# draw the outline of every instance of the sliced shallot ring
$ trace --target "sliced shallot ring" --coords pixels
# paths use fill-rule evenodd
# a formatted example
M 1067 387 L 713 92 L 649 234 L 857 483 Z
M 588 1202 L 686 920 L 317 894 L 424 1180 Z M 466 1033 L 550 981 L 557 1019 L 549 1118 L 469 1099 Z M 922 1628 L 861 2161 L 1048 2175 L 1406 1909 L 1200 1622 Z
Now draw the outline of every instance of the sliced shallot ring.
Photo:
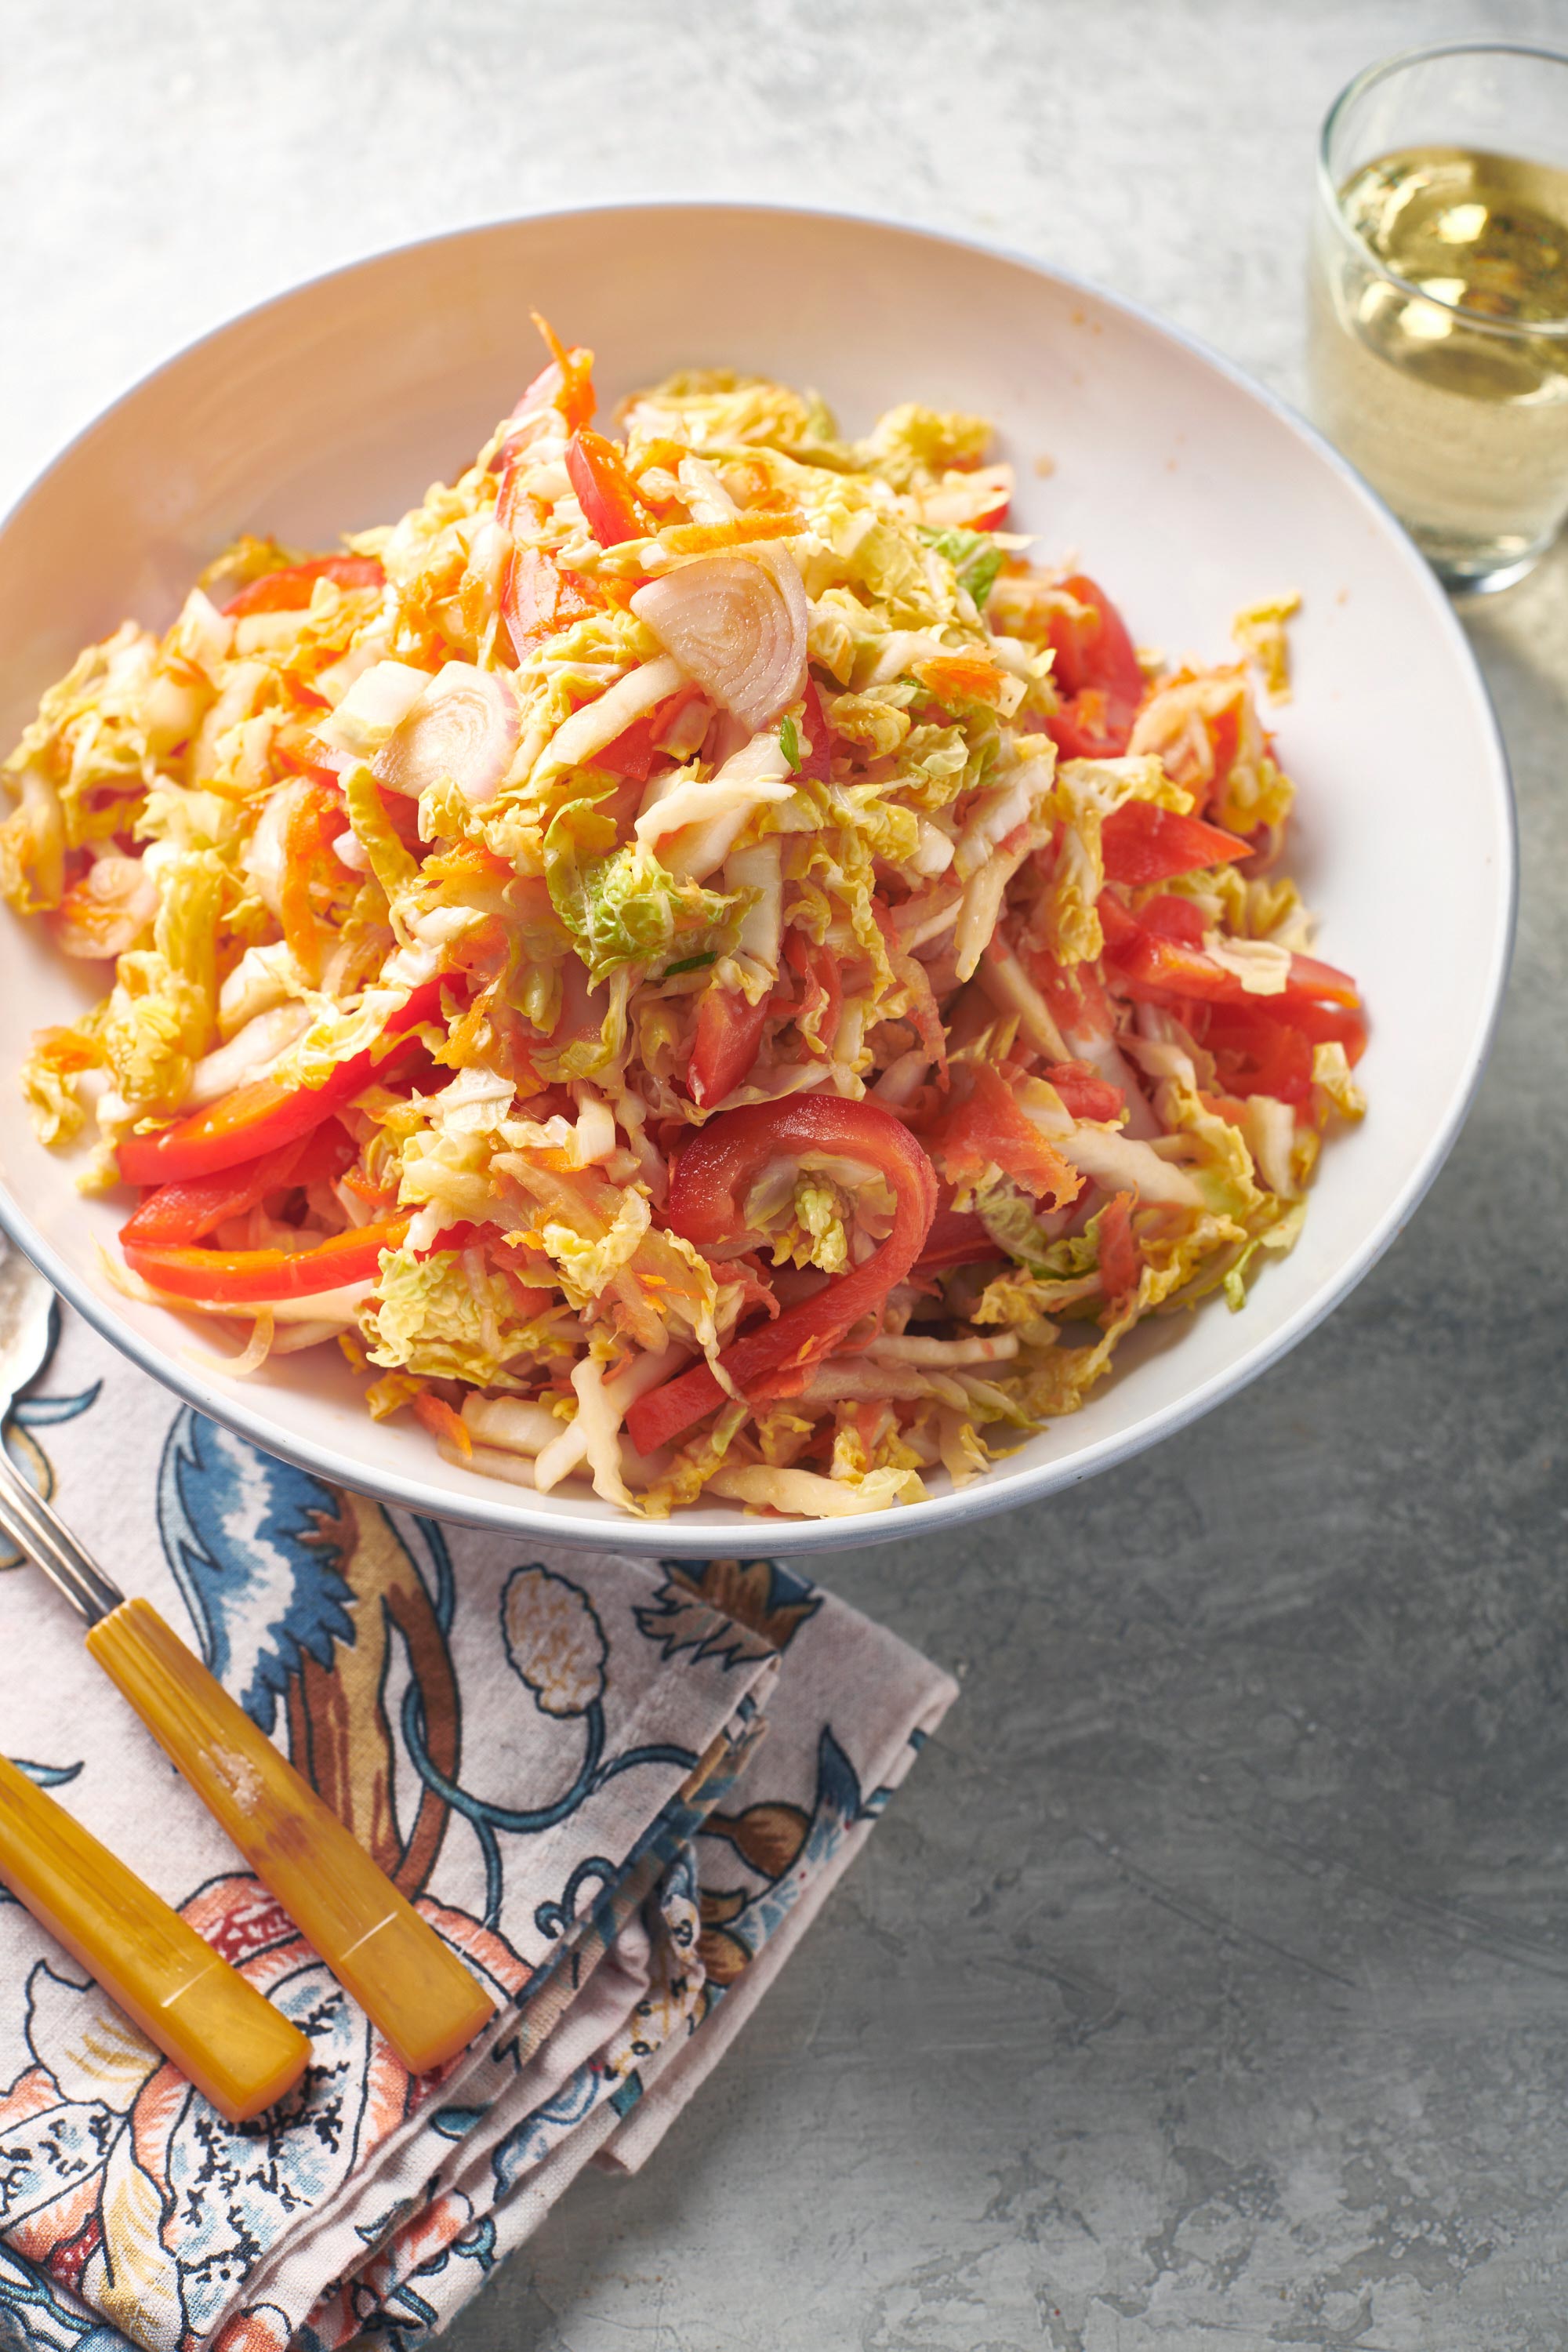
M 755 733 L 776 719 L 805 693 L 809 610 L 800 574 L 788 551 L 762 544 L 750 552 L 700 556 L 647 583 L 631 600 L 631 608 L 706 694 Z
M 385 789 L 414 799 L 444 778 L 450 778 L 471 803 L 481 804 L 492 799 L 503 782 L 520 737 L 520 717 L 515 697 L 500 675 L 465 662 L 447 662 L 413 704 L 372 762 L 372 773 Z
M 67 955 L 79 959 L 111 959 L 132 948 L 152 924 L 161 904 L 157 877 L 142 858 L 110 854 L 100 856 L 66 891 L 52 923 L 56 943 Z

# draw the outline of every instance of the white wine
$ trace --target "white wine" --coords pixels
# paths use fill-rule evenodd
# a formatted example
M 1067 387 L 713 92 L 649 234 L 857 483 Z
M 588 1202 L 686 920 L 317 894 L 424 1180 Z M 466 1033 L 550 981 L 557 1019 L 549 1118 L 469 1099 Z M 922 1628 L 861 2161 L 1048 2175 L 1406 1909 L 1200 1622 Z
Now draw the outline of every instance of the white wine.
M 1321 218 L 1314 250 L 1310 356 L 1315 412 L 1327 433 L 1391 503 L 1447 579 L 1497 583 L 1525 570 L 1568 511 L 1568 171 L 1458 146 L 1405 148 L 1362 165 L 1339 189 L 1340 225 Z

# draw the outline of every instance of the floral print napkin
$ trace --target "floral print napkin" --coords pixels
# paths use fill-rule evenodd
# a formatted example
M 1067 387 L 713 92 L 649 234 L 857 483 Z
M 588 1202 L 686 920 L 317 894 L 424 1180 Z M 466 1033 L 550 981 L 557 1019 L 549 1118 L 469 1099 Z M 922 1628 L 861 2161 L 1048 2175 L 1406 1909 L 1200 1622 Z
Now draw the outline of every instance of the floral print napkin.
M 437 2074 L 412 2080 L 233 1850 L 83 1651 L 80 1626 L 35 1569 L 0 1555 L 1 1746 L 153 1884 L 311 2037 L 312 2064 L 289 2100 L 253 2126 L 228 2126 L 13 1900 L 0 1900 L 0 2331 L 51 2352 L 107 2352 L 122 2338 L 157 2352 L 279 2352 L 291 2342 L 326 2352 L 368 2332 L 415 2342 L 439 2330 L 589 2161 L 635 2169 L 727 2047 L 952 1698 L 953 1685 L 902 1643 L 773 1560 L 657 1561 L 537 1547 L 386 1509 L 278 1461 L 174 1402 L 64 1309 L 58 1346 L 6 1431 L 11 1453 L 124 1589 L 155 1602 L 499 1997 L 498 2018 L 475 2046 Z

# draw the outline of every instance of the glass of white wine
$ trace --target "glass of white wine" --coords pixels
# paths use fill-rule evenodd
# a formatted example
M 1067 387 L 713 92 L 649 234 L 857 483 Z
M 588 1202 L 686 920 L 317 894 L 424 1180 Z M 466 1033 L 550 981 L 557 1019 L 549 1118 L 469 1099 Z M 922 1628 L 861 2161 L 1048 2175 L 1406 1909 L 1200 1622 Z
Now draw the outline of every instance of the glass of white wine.
M 1470 593 L 1500 589 L 1522 577 L 1550 545 L 1568 511 L 1568 55 L 1521 46 L 1466 45 L 1418 50 L 1364 70 L 1329 112 L 1321 137 L 1311 253 L 1309 360 L 1313 411 L 1326 433 L 1397 512 L 1447 586 Z

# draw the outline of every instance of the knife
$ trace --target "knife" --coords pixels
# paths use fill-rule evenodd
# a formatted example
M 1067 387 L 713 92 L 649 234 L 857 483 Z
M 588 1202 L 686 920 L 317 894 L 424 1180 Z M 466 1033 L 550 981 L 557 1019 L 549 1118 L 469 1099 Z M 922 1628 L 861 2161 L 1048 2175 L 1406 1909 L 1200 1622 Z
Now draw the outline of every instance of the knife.
M 0 1880 L 231 2124 L 246 2122 L 268 2108 L 299 2081 L 310 2056 L 310 2042 L 145 1884 L 26 1773 L 0 1756 Z

